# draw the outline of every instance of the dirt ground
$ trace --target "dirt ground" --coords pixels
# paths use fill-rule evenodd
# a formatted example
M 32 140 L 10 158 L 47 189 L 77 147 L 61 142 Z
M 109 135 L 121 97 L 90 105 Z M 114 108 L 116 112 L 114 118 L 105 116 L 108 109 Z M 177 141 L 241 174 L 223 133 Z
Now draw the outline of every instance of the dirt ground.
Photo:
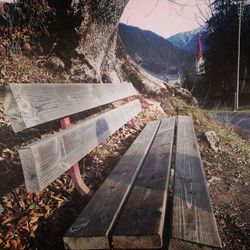
M 235 164 L 235 159 L 233 159 L 232 155 L 226 151 L 222 151 L 215 155 L 213 151 L 207 147 L 206 143 L 200 141 L 200 144 L 203 149 L 201 154 L 203 161 L 209 186 L 210 195 L 214 209 L 220 236 L 221 237 L 224 249 L 249 249 L 250 245 L 249 236 L 250 231 L 249 220 L 250 216 L 249 201 L 250 190 L 249 181 L 249 169 L 247 169 L 239 163 Z

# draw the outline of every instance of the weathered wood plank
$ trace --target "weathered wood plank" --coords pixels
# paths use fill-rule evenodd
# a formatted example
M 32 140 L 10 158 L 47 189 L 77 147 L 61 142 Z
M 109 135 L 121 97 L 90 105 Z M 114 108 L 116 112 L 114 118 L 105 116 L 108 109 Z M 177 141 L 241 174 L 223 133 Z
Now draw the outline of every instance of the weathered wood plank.
M 109 249 L 109 241 L 108 239 L 118 216 L 131 189 L 142 164 L 156 133 L 159 126 L 159 121 L 155 121 L 149 123 L 143 130 L 116 166 L 100 188 L 71 227 L 64 237 L 65 246 L 69 249 Z
M 146 158 L 139 175 L 136 181 L 126 204 L 120 216 L 116 227 L 112 235 L 113 243 L 115 249 L 153 249 L 162 247 L 163 243 L 163 233 L 167 200 L 168 192 L 168 186 L 171 164 L 171 160 L 175 126 L 175 117 L 163 119 L 162 121 L 153 143 Z
M 99 116 L 80 123 L 42 140 L 35 142 L 20 149 L 19 152 L 25 179 L 27 190 L 31 192 L 36 192 L 41 190 L 51 183 L 62 174 L 112 134 L 133 117 L 141 111 L 140 102 L 137 100 L 107 112 Z
M 186 116 L 179 116 L 178 119 L 176 148 L 175 171 L 174 194 L 172 233 L 170 241 L 170 249 L 191 249 L 189 245 L 192 245 L 192 249 L 204 248 L 211 249 L 221 248 L 220 240 L 213 212 L 210 200 L 205 176 L 200 156 L 193 126 L 191 118 Z
M 11 84 L 5 88 L 9 90 L 4 99 L 4 105 L 6 113 L 10 120 L 13 130 L 16 132 L 57 119 L 64 117 L 96 107 L 116 101 L 136 94 L 136 91 L 131 83 L 126 83 L 124 84 Z

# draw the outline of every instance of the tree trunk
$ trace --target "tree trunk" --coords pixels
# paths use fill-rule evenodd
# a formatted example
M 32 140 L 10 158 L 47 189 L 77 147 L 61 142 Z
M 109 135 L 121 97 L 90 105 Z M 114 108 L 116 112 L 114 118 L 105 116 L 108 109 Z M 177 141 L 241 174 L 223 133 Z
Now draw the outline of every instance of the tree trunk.
M 122 82 L 126 81 L 131 82 L 140 90 L 148 92 L 159 92 L 166 87 L 162 81 L 148 74 L 133 62 L 127 54 L 118 35 L 118 26 L 120 18 L 128 1 L 129 0 L 73 0 L 71 3 L 71 12 L 76 20 L 69 29 L 70 36 L 64 37 L 64 42 L 59 39 L 59 43 L 67 45 L 61 48 L 62 55 L 60 55 L 63 59 L 67 61 L 68 69 L 68 73 L 72 81 L 77 82 L 99 82 L 103 83 L 110 82 Z M 68 25 L 69 19 L 72 20 L 72 16 L 69 18 L 61 17 L 58 26 L 60 27 Z M 79 22 L 78 28 L 74 27 L 76 22 Z M 65 34 L 65 29 L 61 33 Z M 69 43 L 69 37 L 72 38 Z

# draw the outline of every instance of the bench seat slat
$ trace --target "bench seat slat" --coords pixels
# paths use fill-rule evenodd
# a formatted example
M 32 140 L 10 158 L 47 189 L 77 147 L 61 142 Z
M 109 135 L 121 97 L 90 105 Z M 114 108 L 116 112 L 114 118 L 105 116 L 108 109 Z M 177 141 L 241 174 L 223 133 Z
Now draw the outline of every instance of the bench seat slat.
M 171 159 L 175 127 L 175 117 L 162 119 L 161 124 L 143 165 L 139 175 L 135 183 L 125 207 L 121 214 L 116 227 L 112 236 L 115 249 L 133 249 L 137 248 L 142 249 L 147 248 L 151 249 L 163 247 L 163 233 L 165 216 L 168 190 L 169 177 L 171 165 Z
M 30 192 L 35 192 L 40 191 L 51 183 L 87 154 L 111 135 L 121 127 L 133 117 L 141 111 L 140 102 L 136 100 L 86 121 L 84 121 L 47 138 L 43 139 L 28 145 L 20 149 L 19 152 L 25 179 L 27 190 Z
M 209 196 L 208 190 L 200 156 L 193 126 L 191 118 L 186 116 L 178 116 L 176 151 L 175 170 L 174 193 L 173 211 L 172 234 L 170 241 L 170 249 L 198 249 L 201 245 L 205 249 L 216 249 L 221 247 L 219 236 Z
M 77 219 L 68 231 L 64 237 L 65 245 L 70 249 L 109 249 L 109 242 L 108 237 L 109 237 L 120 211 L 124 204 L 142 164 L 157 131 L 159 126 L 159 121 L 149 122 L 113 170 Z
M 4 102 L 5 111 L 9 118 L 14 132 L 18 132 L 28 128 L 54 120 L 87 110 L 125 98 L 136 94 L 136 91 L 131 83 L 127 83 L 123 84 L 11 84 L 7 87 L 8 89 Z

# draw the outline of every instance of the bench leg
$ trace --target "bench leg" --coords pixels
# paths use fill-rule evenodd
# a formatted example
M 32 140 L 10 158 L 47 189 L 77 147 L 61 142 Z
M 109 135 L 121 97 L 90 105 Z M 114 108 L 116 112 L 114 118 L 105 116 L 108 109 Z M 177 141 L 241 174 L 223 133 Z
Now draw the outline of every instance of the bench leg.
M 86 184 L 84 182 L 81 176 L 80 171 L 79 164 L 77 163 L 73 165 L 70 170 L 70 174 L 73 182 L 77 190 L 82 196 L 88 195 L 90 194 L 90 190 Z M 71 126 L 71 122 L 69 117 L 65 117 L 67 118 L 63 118 L 60 120 L 61 128 L 65 129 Z
M 70 174 L 76 188 L 81 195 L 84 196 L 87 194 L 90 194 L 90 190 L 87 185 L 86 185 L 82 179 L 80 172 L 79 164 L 77 163 L 73 165 L 70 170 Z

